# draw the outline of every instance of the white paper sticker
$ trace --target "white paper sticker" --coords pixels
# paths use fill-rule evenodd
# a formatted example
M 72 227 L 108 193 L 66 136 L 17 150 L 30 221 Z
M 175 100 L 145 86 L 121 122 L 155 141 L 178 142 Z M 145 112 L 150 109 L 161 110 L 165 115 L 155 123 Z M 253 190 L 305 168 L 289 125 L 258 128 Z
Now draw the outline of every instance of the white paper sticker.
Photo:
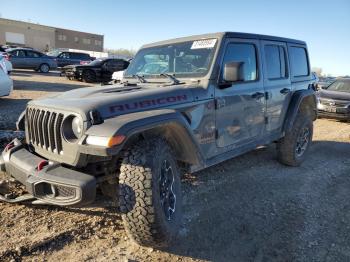
M 201 40 L 198 40 L 193 42 L 191 49 L 198 49 L 213 48 L 215 46 L 217 39 L 205 39 Z

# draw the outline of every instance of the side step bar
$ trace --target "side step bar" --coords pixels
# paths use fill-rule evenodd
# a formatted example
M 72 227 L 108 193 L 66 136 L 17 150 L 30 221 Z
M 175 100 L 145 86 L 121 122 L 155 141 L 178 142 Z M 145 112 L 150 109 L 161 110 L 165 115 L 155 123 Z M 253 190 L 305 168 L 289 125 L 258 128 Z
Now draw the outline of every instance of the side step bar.
M 0 194 L 0 201 L 2 202 L 11 203 L 11 204 L 15 203 L 19 203 L 29 201 L 31 201 L 37 199 L 33 196 L 29 194 L 26 194 L 13 199 L 8 198 Z

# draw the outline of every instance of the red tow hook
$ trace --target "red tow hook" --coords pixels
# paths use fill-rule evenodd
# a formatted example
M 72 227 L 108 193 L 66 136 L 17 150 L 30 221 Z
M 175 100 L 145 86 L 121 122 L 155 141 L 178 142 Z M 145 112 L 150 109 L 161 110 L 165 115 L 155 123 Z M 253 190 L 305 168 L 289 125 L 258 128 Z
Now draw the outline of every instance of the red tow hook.
M 5 152 L 6 152 L 13 148 L 15 145 L 12 141 L 11 143 L 7 144 L 5 148 Z
M 48 161 L 44 160 L 42 160 L 42 161 L 38 163 L 37 168 L 38 173 L 40 171 L 46 166 L 48 165 Z

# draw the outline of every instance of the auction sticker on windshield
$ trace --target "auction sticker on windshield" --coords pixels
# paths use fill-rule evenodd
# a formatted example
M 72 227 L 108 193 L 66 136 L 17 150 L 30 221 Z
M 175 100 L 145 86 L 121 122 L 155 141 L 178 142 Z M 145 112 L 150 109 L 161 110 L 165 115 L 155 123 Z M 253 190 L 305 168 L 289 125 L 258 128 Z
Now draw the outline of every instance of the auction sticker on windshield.
M 213 48 L 215 46 L 217 39 L 206 39 L 202 40 L 198 40 L 193 42 L 191 49 L 198 49 Z

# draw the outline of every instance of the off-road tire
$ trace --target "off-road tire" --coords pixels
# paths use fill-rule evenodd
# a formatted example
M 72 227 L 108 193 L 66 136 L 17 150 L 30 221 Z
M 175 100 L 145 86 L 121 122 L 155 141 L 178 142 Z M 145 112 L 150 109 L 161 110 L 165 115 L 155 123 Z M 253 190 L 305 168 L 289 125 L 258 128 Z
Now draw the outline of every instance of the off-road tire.
M 44 63 L 39 66 L 39 71 L 42 73 L 49 73 L 50 70 L 50 66 L 48 64 Z
M 94 71 L 90 70 L 84 70 L 82 73 L 82 80 L 87 83 L 92 83 L 96 82 L 96 75 Z
M 313 128 L 313 122 L 310 116 L 299 113 L 297 117 L 291 130 L 286 132 L 285 136 L 277 143 L 277 158 L 280 163 L 290 166 L 300 166 L 305 159 L 310 146 L 312 142 Z M 308 141 L 305 149 L 301 155 L 298 155 L 297 151 L 298 143 L 298 138 L 301 136 L 303 131 L 304 133 L 306 128 L 309 132 L 307 136 Z
M 174 155 L 165 140 L 161 139 L 150 139 L 152 140 L 142 141 L 129 149 L 125 153 L 121 166 L 119 181 L 119 207 L 122 214 L 122 219 L 126 230 L 130 238 L 138 244 L 143 246 L 156 247 L 166 247 L 175 239 L 179 230 L 181 223 L 181 209 L 182 201 L 181 196 L 180 173 Z M 173 180 L 171 190 L 176 195 L 174 204 L 175 210 L 169 221 L 165 213 L 164 208 L 161 203 L 161 190 L 160 183 L 163 172 L 163 164 L 172 167 L 165 170 L 171 170 Z

